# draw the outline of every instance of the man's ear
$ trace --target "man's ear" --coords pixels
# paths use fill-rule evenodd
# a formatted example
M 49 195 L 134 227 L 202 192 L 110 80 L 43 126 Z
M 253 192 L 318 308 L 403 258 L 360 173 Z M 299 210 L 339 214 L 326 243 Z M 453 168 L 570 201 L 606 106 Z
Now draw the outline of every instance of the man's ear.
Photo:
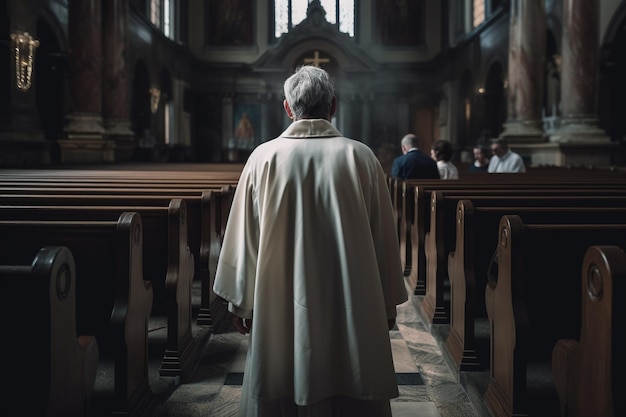
M 335 95 L 332 100 L 330 114 L 329 116 L 332 118 L 332 116 L 335 114 L 336 110 L 337 103 Z
M 284 100 L 283 103 L 284 108 L 289 118 L 293 120 L 293 114 L 288 102 L 286 101 L 288 100 Z

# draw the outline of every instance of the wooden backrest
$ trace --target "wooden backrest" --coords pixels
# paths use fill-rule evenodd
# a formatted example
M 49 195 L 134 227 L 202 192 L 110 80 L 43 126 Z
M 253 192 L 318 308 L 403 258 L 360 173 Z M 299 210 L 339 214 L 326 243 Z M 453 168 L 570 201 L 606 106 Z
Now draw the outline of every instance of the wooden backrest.
M 96 336 L 101 354 L 108 355 L 115 360 L 115 389 L 114 410 L 125 412 L 151 393 L 147 372 L 148 332 L 147 325 L 151 310 L 153 298 L 152 289 L 149 282 L 143 280 L 143 239 L 141 217 L 137 212 L 124 212 L 115 221 L 36 221 L 22 220 L 12 221 L 0 220 L 0 234 L 4 237 L 0 242 L 0 262 L 24 263 L 43 246 L 67 246 L 74 256 L 77 280 L 76 289 L 77 333 Z
M 500 220 L 504 215 L 518 215 L 527 223 L 618 223 L 626 219 L 626 207 L 585 207 L 521 206 L 500 207 L 496 206 L 474 206 L 472 199 L 458 200 L 456 215 L 456 235 L 454 239 L 454 249 L 448 253 L 447 268 L 450 284 L 451 315 L 450 320 L 450 332 L 446 344 L 459 369 L 481 367 L 486 365 L 475 361 L 488 357 L 488 352 L 481 351 L 479 345 L 474 344 L 474 325 L 476 320 L 486 317 L 484 296 L 489 266 L 498 242 L 498 231 Z
M 10 410 L 18 410 L 25 415 L 34 415 L 55 417 L 68 416 L 87 416 L 98 362 L 98 346 L 93 336 L 78 337 L 76 331 L 76 273 L 73 256 L 67 247 L 42 247 L 35 255 L 31 262 L 19 264 L 0 264 L 0 282 L 2 286 L 3 301 L 0 305 L 0 314 L 2 318 L 3 340 L 0 349 L 0 354 L 4 358 L 3 375 L 12 382 L 3 386 L 3 408 Z
M 620 372 L 626 364 L 626 360 L 623 355 L 625 344 L 621 333 L 624 328 L 625 309 L 621 297 L 626 289 L 626 255 L 620 246 L 590 246 L 584 257 L 581 275 L 582 313 L 580 335 L 579 339 L 560 339 L 554 347 L 552 355 L 552 374 L 560 396 L 562 414 L 574 417 L 597 415 L 616 417 L 626 414 L 626 384 Z
M 515 413 L 535 413 L 555 407 L 558 415 L 558 401 L 549 370 L 549 364 L 552 348 L 559 338 L 578 338 L 580 329 L 580 282 L 578 278 L 583 257 L 587 248 L 593 245 L 617 245 L 622 246 L 626 244 L 626 224 L 525 224 L 519 216 L 507 215 L 501 218 L 497 257 L 498 265 L 497 282 L 490 281 L 486 293 L 486 304 L 491 330 L 491 345 L 490 382 L 485 398 L 492 411 L 504 410 L 503 416 Z M 546 393 L 540 400 L 529 395 L 528 383 L 533 384 L 533 392 Z M 541 368 L 541 378 L 534 378 Z

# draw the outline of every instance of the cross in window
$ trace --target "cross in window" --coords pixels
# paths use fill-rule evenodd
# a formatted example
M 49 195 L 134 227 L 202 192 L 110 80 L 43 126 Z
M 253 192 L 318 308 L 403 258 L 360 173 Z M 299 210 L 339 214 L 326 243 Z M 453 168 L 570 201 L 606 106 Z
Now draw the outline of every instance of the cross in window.
M 318 67 L 323 63 L 329 63 L 331 59 L 327 58 L 320 58 L 319 53 L 320 52 L 316 50 L 315 52 L 314 50 L 314 57 L 312 58 L 305 58 L 304 61 L 305 64 L 312 64 L 317 67 Z

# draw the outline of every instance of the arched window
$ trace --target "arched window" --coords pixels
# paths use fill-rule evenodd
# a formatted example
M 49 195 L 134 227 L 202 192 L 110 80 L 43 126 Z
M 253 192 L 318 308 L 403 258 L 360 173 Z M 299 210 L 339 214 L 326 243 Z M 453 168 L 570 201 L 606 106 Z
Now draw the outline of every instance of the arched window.
M 474 0 L 473 3 L 473 26 L 474 28 L 479 26 L 485 19 L 485 1 L 483 0 Z
M 303 21 L 306 17 L 307 7 L 311 0 L 274 0 L 274 34 L 275 38 L 279 38 L 283 34 L 288 32 L 294 27 Z M 353 37 L 355 36 L 355 0 L 321 0 L 320 2 L 326 13 L 326 19 L 329 23 L 336 24 L 338 23 L 339 31 L 346 33 Z
M 177 15 L 176 3 L 171 0 L 150 0 L 149 7 L 149 16 L 152 24 L 163 32 L 165 36 L 173 40 L 176 40 L 176 13 Z

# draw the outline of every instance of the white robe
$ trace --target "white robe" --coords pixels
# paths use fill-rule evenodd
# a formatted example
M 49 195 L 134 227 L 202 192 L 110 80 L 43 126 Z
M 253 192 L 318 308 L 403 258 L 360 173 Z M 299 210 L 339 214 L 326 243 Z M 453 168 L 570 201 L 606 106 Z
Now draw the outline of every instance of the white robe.
M 396 316 L 396 306 L 407 299 L 390 196 L 382 167 L 370 148 L 362 143 L 344 137 L 325 119 L 295 121 L 280 137 L 258 146 L 250 156 L 242 172 L 234 197 L 219 258 L 214 287 L 215 293 L 229 302 L 229 310 L 242 317 L 253 318 L 243 383 L 240 416 L 281 415 L 262 411 L 263 407 L 281 400 L 312 408 L 326 406 L 332 397 L 381 401 L 389 409 L 389 399 L 399 396 L 389 340 L 387 320 Z

